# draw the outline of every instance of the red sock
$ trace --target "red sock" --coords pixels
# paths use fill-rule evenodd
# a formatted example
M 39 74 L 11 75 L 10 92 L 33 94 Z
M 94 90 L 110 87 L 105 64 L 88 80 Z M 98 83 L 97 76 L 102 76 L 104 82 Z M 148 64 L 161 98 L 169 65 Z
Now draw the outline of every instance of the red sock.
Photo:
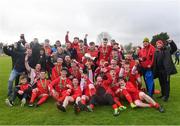
M 46 101 L 48 97 L 48 95 L 44 95 L 46 96 L 41 97 L 37 104 L 40 105 Z
M 154 105 L 150 103 L 150 105 L 149 103 L 150 108 L 154 107 Z
M 93 110 L 94 106 L 93 103 L 92 105 L 91 103 L 90 106 Z
M 154 107 L 155 108 L 159 108 L 160 105 L 157 103 L 154 105 L 150 103 L 151 104 L 149 104 L 151 108 Z
M 118 106 L 122 106 L 121 102 L 120 102 L 115 96 L 114 101 Z
M 125 90 L 122 91 L 122 92 L 124 96 L 125 96 L 129 103 L 132 103 L 132 99 L 129 93 Z
M 157 103 L 154 105 L 155 108 L 159 108 L 160 105 Z
M 81 99 L 81 103 L 85 105 L 86 104 L 86 100 L 85 99 Z
M 62 96 L 58 99 L 59 102 L 63 102 L 66 96 L 69 96 L 66 94 Z
M 119 107 L 115 104 L 113 104 L 112 107 L 114 109 L 115 109 Z
M 31 98 L 30 103 L 34 103 L 35 100 L 37 96 L 37 93 L 33 92 L 32 93 L 32 94 Z

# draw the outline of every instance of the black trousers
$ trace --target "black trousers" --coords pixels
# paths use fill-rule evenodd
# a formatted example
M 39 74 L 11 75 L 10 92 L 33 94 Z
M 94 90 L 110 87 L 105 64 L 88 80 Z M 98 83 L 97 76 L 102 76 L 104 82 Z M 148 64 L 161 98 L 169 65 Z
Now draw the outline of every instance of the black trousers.
M 176 62 L 178 66 L 179 64 L 179 58 L 176 57 L 175 59 L 175 63 L 173 64 L 176 64 Z
M 100 95 L 100 96 L 95 94 L 95 95 L 92 96 L 90 102 L 90 104 L 97 105 L 112 105 L 116 103 L 114 101 L 112 95 L 108 94 Z
M 21 99 L 25 98 L 27 100 L 29 98 L 30 94 L 30 90 L 25 90 L 23 94 L 21 96 L 18 92 L 20 89 L 19 85 L 18 87 L 17 85 L 14 89 L 12 96 L 10 97 L 10 101 L 15 101 L 15 100 L 17 96 L 20 100 Z
M 169 98 L 170 88 L 170 75 L 167 75 L 166 71 L 164 70 L 160 71 L 159 72 L 159 81 L 161 89 L 162 96 L 165 96 L 165 98 Z

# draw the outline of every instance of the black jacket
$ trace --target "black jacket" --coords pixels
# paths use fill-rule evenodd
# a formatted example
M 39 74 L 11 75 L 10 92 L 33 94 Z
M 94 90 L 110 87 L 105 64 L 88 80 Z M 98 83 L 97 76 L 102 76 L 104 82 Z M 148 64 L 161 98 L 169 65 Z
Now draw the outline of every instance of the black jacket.
M 172 57 L 171 56 L 177 49 L 177 47 L 175 43 L 173 42 L 170 43 L 160 50 L 157 49 L 155 52 L 154 59 L 153 70 L 154 74 L 154 78 L 157 78 L 159 73 L 159 69 L 160 69 L 164 68 L 164 72 L 166 72 L 168 76 L 169 75 L 176 74 L 177 72 L 177 71 L 174 64 L 173 63 Z M 163 66 L 160 68 L 158 66 L 159 62 L 161 62 Z
M 31 42 L 30 45 L 32 49 L 32 60 L 33 62 L 31 64 L 32 68 L 36 68 L 35 67 L 39 60 L 40 54 L 40 50 L 42 46 L 38 43 L 35 43 Z
M 21 48 L 19 51 L 18 47 L 19 49 L 19 44 L 17 48 L 18 49 L 8 49 L 8 48 L 6 45 L 3 49 L 4 53 L 12 57 L 13 68 L 19 72 L 25 72 L 26 68 L 25 70 L 25 50 L 21 50 Z
M 38 62 L 40 65 L 41 63 L 41 69 L 43 70 L 47 70 L 47 65 L 51 68 L 55 67 L 54 66 L 52 62 L 51 61 L 51 57 L 50 56 L 46 56 L 44 53 L 44 55 L 40 55 Z
M 70 54 L 72 60 L 73 59 L 77 59 L 77 53 L 76 49 L 72 48 L 68 49 L 67 48 L 67 53 Z

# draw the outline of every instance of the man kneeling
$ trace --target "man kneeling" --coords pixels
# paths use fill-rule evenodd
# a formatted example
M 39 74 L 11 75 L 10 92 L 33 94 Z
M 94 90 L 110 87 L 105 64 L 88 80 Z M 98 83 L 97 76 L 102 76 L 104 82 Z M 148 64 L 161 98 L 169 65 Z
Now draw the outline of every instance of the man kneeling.
M 32 91 L 32 94 L 31 99 L 29 105 L 30 107 L 34 106 L 34 102 L 37 97 L 40 97 L 39 101 L 35 104 L 35 107 L 37 107 L 46 101 L 49 95 L 48 90 L 48 86 L 50 83 L 50 81 L 45 78 L 46 74 L 45 71 L 42 70 L 40 74 L 40 80 L 37 81 L 36 88 L 35 87 Z
M 80 98 L 82 94 L 81 88 L 80 88 L 78 79 L 77 78 L 73 78 L 72 83 L 73 87 L 72 88 L 72 94 L 70 96 L 66 96 L 62 104 L 58 102 L 57 103 L 57 108 L 62 111 L 65 112 L 66 112 L 66 107 L 67 107 L 69 103 L 71 103 L 75 102 L 77 104 L 80 100 Z
M 110 87 L 109 88 L 110 83 L 109 85 L 108 80 L 103 80 L 101 76 L 99 76 L 97 77 L 96 88 L 96 94 L 91 97 L 90 101 L 90 105 L 87 106 L 88 109 L 90 109 L 88 110 L 92 112 L 94 107 L 96 104 L 103 105 L 111 105 L 114 111 L 114 116 L 118 116 L 119 114 L 118 107 L 115 103 L 112 96 Z

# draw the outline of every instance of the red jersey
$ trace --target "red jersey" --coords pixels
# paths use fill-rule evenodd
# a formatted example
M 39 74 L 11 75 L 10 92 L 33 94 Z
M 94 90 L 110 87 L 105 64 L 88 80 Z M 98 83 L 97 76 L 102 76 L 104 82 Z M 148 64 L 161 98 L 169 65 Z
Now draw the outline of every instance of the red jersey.
M 136 81 L 138 77 L 139 77 L 141 76 L 137 73 L 138 74 L 132 74 L 132 73 L 131 69 L 129 72 L 124 71 L 124 68 L 121 68 L 120 73 L 120 77 L 124 77 L 122 78 L 126 80 L 126 81 L 130 81 L 137 89 L 139 87 L 136 85 Z
M 41 80 L 42 79 L 38 80 L 37 84 L 37 88 L 40 93 L 43 94 L 48 94 L 48 86 L 50 83 L 50 81 L 45 79 Z
M 129 61 L 130 65 L 130 70 L 132 70 L 132 69 L 135 65 L 135 60 L 132 59 Z
M 139 58 L 142 58 L 142 62 L 141 60 L 140 65 L 144 68 L 148 68 L 148 65 L 150 65 L 150 68 L 153 64 L 154 60 L 155 47 L 150 44 L 146 47 L 141 49 L 139 53 Z
M 92 50 L 88 49 L 87 52 L 88 53 L 92 56 L 90 57 L 96 57 L 97 59 L 98 55 L 98 50 Z
M 108 46 L 104 47 L 100 46 L 98 50 L 99 50 L 100 54 L 99 61 L 103 59 L 106 61 L 108 61 L 109 58 L 112 50 L 112 46 L 106 45 Z
M 62 92 L 68 89 L 72 89 L 72 83 L 70 79 L 66 78 L 67 79 L 62 79 L 61 75 L 60 77 L 59 77 L 51 82 L 49 85 L 50 90 L 51 92 L 53 88 L 54 89 L 59 93 L 63 93 Z
M 77 59 L 78 62 L 82 62 L 82 58 L 85 54 L 87 52 L 87 48 L 85 47 L 81 48 L 77 48 L 77 56 L 78 54 Z
M 51 78 L 52 81 L 59 77 L 61 74 L 61 70 L 62 66 L 56 66 L 58 65 L 54 66 L 52 69 L 52 73 Z
M 138 99 L 139 99 L 139 93 L 140 91 L 136 88 L 134 86 L 131 82 L 126 82 L 126 86 L 125 84 L 126 89 L 130 94 L 132 98 L 134 101 Z
M 72 97 L 75 99 L 83 94 L 82 93 L 80 86 L 79 86 L 75 88 L 73 86 Z
M 71 68 L 70 67 L 69 72 L 73 77 L 76 77 L 80 82 L 81 77 L 81 73 L 80 73 L 79 69 L 75 69 L 75 70 Z
M 23 91 L 27 90 L 30 86 L 31 85 L 27 83 L 25 84 L 21 84 L 20 86 L 20 90 Z
M 77 52 L 78 47 L 79 49 L 79 44 L 74 42 L 73 43 L 70 41 L 69 40 L 69 36 L 67 34 L 65 37 L 65 42 L 67 43 L 71 43 L 72 48 L 75 48 Z
M 83 94 L 87 95 L 85 96 L 90 96 L 90 92 L 89 85 L 93 83 L 88 79 L 86 80 L 84 80 L 84 81 L 80 83 L 81 89 L 83 92 Z
M 112 65 L 109 65 L 107 68 L 109 72 L 111 69 L 114 69 L 116 73 L 117 78 L 119 76 L 120 68 L 117 64 L 114 68 Z

